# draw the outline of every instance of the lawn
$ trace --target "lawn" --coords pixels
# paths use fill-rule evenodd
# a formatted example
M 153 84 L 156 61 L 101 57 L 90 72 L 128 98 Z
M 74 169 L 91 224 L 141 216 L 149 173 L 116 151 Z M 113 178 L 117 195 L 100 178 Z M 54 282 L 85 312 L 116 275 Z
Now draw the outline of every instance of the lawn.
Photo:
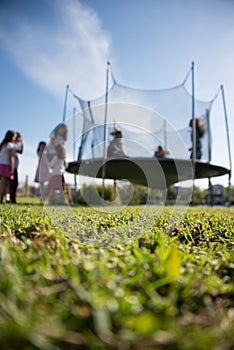
M 40 349 L 47 350 L 70 349 L 126 349 L 221 350 L 234 350 L 234 209 L 190 208 L 183 211 L 166 208 L 161 211 L 159 207 L 129 207 L 121 210 L 105 212 L 92 208 L 79 207 L 75 208 L 45 207 L 35 204 L 1 205 L 0 213 L 0 349 Z

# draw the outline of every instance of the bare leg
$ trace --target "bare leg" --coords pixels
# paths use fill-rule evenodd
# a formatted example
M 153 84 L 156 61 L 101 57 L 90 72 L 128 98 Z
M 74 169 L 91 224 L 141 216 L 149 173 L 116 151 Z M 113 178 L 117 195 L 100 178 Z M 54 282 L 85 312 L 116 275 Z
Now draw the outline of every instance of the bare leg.
M 62 188 L 60 191 L 60 204 L 64 204 L 65 202 L 64 190 Z
M 48 190 L 47 191 L 46 186 L 44 182 L 40 182 L 40 188 L 41 198 L 43 202 L 47 199 L 48 193 L 47 194 Z
M 54 189 L 50 188 L 49 187 L 48 196 L 48 200 L 49 204 L 53 204 L 54 194 Z
M 10 187 L 9 189 L 10 184 L 10 180 L 9 178 L 5 176 L 1 176 L 0 185 L 0 203 L 4 202 L 3 201 L 3 198 L 6 193 L 9 193 Z

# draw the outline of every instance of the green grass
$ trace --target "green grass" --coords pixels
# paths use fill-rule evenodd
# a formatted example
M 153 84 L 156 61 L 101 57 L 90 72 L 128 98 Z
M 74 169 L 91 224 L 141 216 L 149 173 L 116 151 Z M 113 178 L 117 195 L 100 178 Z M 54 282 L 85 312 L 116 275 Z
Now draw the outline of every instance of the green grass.
M 74 208 L 70 211 L 58 207 L 44 208 L 34 203 L 34 205 L 1 205 L 0 214 L 0 349 L 132 349 L 231 350 L 234 346 L 234 209 L 224 209 L 190 208 L 182 215 L 178 212 L 172 213 L 172 209 L 166 207 L 160 215 L 158 207 L 133 207 L 114 213 L 105 213 L 89 208 Z

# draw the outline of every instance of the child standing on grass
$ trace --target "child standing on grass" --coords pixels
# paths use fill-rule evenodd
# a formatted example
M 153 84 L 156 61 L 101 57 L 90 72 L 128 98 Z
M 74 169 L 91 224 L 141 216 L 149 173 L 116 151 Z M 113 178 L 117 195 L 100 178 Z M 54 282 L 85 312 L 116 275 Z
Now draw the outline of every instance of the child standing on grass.
M 64 190 L 65 180 L 64 182 L 65 162 L 66 154 L 65 147 L 65 143 L 67 139 L 67 127 L 65 123 L 59 123 L 50 134 L 50 140 L 46 148 L 46 155 L 49 162 L 49 165 L 51 169 L 49 185 L 49 191 L 48 196 L 49 204 L 55 204 L 56 200 L 56 192 L 60 193 L 59 194 L 59 198 L 58 200 L 59 204 L 65 204 Z
M 23 152 L 23 141 L 20 133 L 18 132 L 16 132 L 15 149 L 14 169 L 14 176 L 10 183 L 10 202 L 12 203 L 16 203 L 16 197 L 18 185 L 18 175 L 19 159 L 18 154 L 22 154 Z
M 46 153 L 44 152 L 46 147 L 46 142 L 42 141 L 40 141 L 38 145 L 37 152 L 38 158 L 39 158 L 35 176 L 34 181 L 34 182 L 39 183 L 40 191 L 42 200 L 45 200 L 47 197 L 47 188 L 46 183 L 48 183 L 50 178 L 50 168 L 49 161 L 48 161 Z
M 15 157 L 15 148 L 16 132 L 12 130 L 8 130 L 5 135 L 5 136 L 0 145 L 0 203 L 4 202 L 3 201 L 4 196 L 5 196 L 10 193 L 10 181 L 14 179 Z
M 55 154 L 51 160 L 50 163 L 51 172 L 50 176 L 49 189 L 48 200 L 49 198 L 49 204 L 65 204 L 64 188 L 65 184 L 64 176 L 65 168 L 66 151 L 63 143 L 56 145 L 55 148 Z M 58 192 L 59 197 L 58 201 L 56 201 L 56 192 Z

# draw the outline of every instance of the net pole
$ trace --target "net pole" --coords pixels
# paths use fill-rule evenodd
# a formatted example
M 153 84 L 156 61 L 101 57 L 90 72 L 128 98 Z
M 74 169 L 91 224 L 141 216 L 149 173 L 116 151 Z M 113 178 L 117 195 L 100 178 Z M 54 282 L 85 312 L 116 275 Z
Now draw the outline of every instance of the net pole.
M 196 132 L 195 113 L 195 86 L 194 67 L 194 62 L 193 60 L 191 68 L 192 74 L 192 112 L 191 110 L 192 116 L 192 158 L 193 176 L 192 180 L 193 182 L 192 200 L 192 204 L 194 204 L 194 197 L 195 183 L 196 163 L 195 165 L 196 159 Z
M 76 108 L 73 108 L 73 159 L 75 159 L 76 155 L 76 123 L 75 119 L 76 115 Z M 74 174 L 74 181 L 75 193 L 77 190 L 77 176 L 78 175 Z
M 102 198 L 104 201 L 105 191 L 105 178 L 106 168 L 107 150 L 107 126 L 108 108 L 108 99 L 109 81 L 109 75 L 110 67 L 110 63 L 108 60 L 106 70 L 106 84 L 105 103 L 104 122 L 104 126 L 103 145 L 103 157 L 102 176 Z
M 211 138 L 210 121 L 210 113 L 208 109 L 206 109 L 206 113 L 207 125 L 207 135 L 208 135 L 207 140 L 208 156 L 208 160 L 210 164 L 212 156 L 211 151 Z
M 224 88 L 222 84 L 221 86 L 222 98 L 223 102 L 223 106 L 225 119 L 226 129 L 227 139 L 228 147 L 229 165 L 230 170 L 229 171 L 228 188 L 228 204 L 230 205 L 231 200 L 230 196 L 231 184 L 231 179 L 232 161 L 231 151 L 230 140 L 229 127 L 228 123 L 228 119 L 226 103 L 224 91 Z
M 82 112 L 83 118 L 83 123 L 82 132 L 81 139 L 80 143 L 79 150 L 78 154 L 77 159 L 79 162 L 82 158 L 83 152 L 83 145 L 85 137 L 86 129 L 86 118 L 84 110 L 82 110 L 83 114 Z M 91 101 L 88 101 L 88 106 L 90 102 Z
M 207 128 L 207 136 L 208 134 L 207 141 L 208 154 L 208 158 L 209 164 L 211 161 L 211 138 L 210 121 L 210 114 L 208 109 L 206 109 Z M 209 202 L 210 206 L 213 206 L 213 189 L 211 179 L 212 178 L 208 177 L 208 184 Z
M 65 122 L 66 117 L 67 103 L 68 97 L 69 85 L 66 85 L 65 97 L 64 102 L 63 114 L 63 118 L 62 121 Z
M 168 147 L 167 142 L 167 126 L 165 118 L 164 121 L 164 145 L 166 152 L 168 148 L 167 145 Z

